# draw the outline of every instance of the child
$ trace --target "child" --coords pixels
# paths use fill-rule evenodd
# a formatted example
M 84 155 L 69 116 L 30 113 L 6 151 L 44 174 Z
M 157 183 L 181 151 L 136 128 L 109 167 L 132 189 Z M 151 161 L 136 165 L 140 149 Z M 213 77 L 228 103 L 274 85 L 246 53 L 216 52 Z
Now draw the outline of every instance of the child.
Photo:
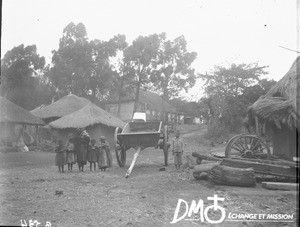
M 91 146 L 89 147 L 88 156 L 88 160 L 90 163 L 90 171 L 92 171 L 92 166 L 94 163 L 94 171 L 96 171 L 97 154 L 97 147 L 95 145 L 96 142 L 95 139 L 92 139 L 91 142 Z
M 184 145 L 183 141 L 180 137 L 180 132 L 178 131 L 175 132 L 175 137 L 172 142 L 172 154 L 174 155 L 174 159 L 175 167 L 178 171 L 179 170 L 181 165 L 182 165 L 182 157 Z
M 109 144 L 106 140 L 104 136 L 101 136 L 100 139 L 99 153 L 98 166 L 101 171 L 106 171 L 107 168 L 112 166 L 112 158 L 110 152 L 110 148 Z
M 90 141 L 90 137 L 88 133 L 84 130 L 80 130 L 81 132 L 78 139 L 79 140 L 78 143 L 77 157 L 77 161 L 79 169 L 79 171 L 83 172 L 84 170 L 84 165 L 88 164 L 87 163 L 87 154 Z
M 69 139 L 66 144 L 66 161 L 68 165 L 68 170 L 71 171 L 72 171 L 73 163 L 75 163 L 75 152 L 73 140 L 72 135 L 69 135 Z
M 66 165 L 66 160 L 65 149 L 63 145 L 63 141 L 62 140 L 58 140 L 58 144 L 56 148 L 55 149 L 56 156 L 55 159 L 56 165 L 58 166 L 59 172 L 65 173 L 64 168 L 65 163 Z

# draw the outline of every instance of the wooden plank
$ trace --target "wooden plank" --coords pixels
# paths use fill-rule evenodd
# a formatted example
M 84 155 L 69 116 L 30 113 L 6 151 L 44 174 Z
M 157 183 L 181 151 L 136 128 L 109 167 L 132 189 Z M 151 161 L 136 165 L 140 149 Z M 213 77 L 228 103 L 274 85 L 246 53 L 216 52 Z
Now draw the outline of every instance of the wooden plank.
M 280 176 L 284 176 L 294 178 L 296 178 L 297 174 L 297 172 L 295 168 L 290 168 L 289 166 L 275 165 L 265 163 L 253 162 L 241 160 L 231 159 L 226 158 L 222 160 L 221 165 L 239 168 L 253 168 L 254 172 L 272 175 Z
M 275 182 L 262 182 L 262 187 L 273 190 L 285 190 L 294 191 L 299 190 L 299 184 L 295 183 L 291 183 Z

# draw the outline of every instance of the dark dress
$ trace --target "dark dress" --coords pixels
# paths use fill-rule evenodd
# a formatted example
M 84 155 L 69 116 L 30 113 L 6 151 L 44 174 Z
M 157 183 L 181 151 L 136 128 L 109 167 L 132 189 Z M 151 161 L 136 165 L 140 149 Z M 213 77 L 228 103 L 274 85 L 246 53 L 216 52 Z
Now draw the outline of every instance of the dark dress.
M 77 147 L 77 161 L 78 165 L 86 165 L 87 163 L 87 155 L 90 139 L 91 138 L 87 135 L 83 135 L 85 136 L 81 136 L 77 139 L 79 139 L 79 143 Z
M 88 156 L 88 161 L 91 162 L 97 162 L 98 158 L 97 160 L 97 147 L 95 146 L 91 146 L 89 147 Z
M 62 166 L 66 164 L 66 157 L 65 150 L 63 146 L 57 146 L 55 149 L 56 156 L 55 158 L 55 162 L 56 166 Z

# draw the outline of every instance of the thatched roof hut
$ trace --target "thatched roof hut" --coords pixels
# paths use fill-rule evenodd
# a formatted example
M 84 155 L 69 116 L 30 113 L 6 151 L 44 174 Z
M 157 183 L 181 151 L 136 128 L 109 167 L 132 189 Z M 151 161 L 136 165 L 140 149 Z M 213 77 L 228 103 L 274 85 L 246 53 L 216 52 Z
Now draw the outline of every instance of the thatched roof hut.
M 32 114 L 38 117 L 43 119 L 47 119 L 55 120 L 59 118 L 74 112 L 80 109 L 89 103 L 91 102 L 83 97 L 79 97 L 73 94 L 70 94 L 66 96 L 49 105 L 39 108 L 37 108 L 31 111 Z M 50 122 L 50 120 L 45 121 Z
M 298 57 L 290 69 L 281 80 L 280 80 L 268 91 L 266 95 L 260 97 L 253 105 L 249 107 L 245 121 L 251 126 L 255 126 L 257 134 L 260 134 L 259 128 L 262 128 L 264 132 L 268 131 L 272 132 L 273 142 L 273 154 L 290 159 L 295 156 L 296 144 L 296 131 L 299 120 L 300 113 L 297 109 L 297 87 L 299 87 L 300 75 L 300 57 Z
M 92 103 L 89 103 L 89 104 L 85 106 L 79 110 L 65 116 L 57 120 L 50 123 L 49 122 L 49 126 L 52 128 L 58 129 L 75 128 L 83 128 L 97 124 L 100 124 L 105 125 L 109 127 L 122 127 L 126 124 L 125 123 L 116 117 L 109 113 Z
M 111 142 L 113 142 L 114 132 L 115 128 L 118 127 L 124 128 L 125 123 L 116 117 L 109 113 L 92 103 L 90 103 L 85 106 L 79 110 L 65 116 L 59 119 L 49 123 L 49 127 L 55 131 L 54 134 L 63 139 L 66 139 L 67 134 L 74 131 L 77 128 L 84 128 L 88 131 L 92 138 L 99 139 L 102 134 Z
M 26 144 L 30 144 L 34 142 L 34 138 L 29 135 L 25 134 L 25 129 L 33 128 L 36 133 L 37 129 L 37 126 L 46 124 L 43 121 L 43 120 L 33 115 L 28 111 L 10 101 L 5 98 L 0 96 L 0 141 L 1 151 L 4 145 L 4 150 L 6 150 L 8 145 L 10 147 L 15 146 L 18 139 L 20 139 L 22 135 Z
M 28 111 L 10 101 L 5 98 L 0 96 L 0 123 L 15 123 L 20 124 L 39 125 L 44 125 L 45 123 L 39 118 L 35 116 Z

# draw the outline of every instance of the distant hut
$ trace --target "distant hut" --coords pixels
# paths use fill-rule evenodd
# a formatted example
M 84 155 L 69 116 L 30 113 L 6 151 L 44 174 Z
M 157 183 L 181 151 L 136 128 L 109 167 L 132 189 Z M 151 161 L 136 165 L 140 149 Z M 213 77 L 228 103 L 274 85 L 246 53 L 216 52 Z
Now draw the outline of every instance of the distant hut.
M 297 126 L 299 122 L 298 118 L 300 114 L 299 109 L 297 111 L 297 86 L 299 90 L 300 71 L 299 73 L 300 65 L 300 57 L 298 57 L 284 77 L 271 88 L 266 95 L 260 97 L 253 105 L 249 107 L 245 121 L 248 126 L 253 127 L 258 135 L 265 134 L 272 136 L 273 148 L 273 154 L 281 158 L 290 160 L 299 155 L 299 151 L 297 151 L 297 139 L 299 142 L 299 136 L 297 132 Z
M 176 118 L 179 118 L 176 109 L 159 95 L 153 92 L 141 89 L 139 95 L 137 110 L 138 112 L 142 112 L 146 113 L 147 119 L 150 120 L 159 120 L 172 121 L 172 119 L 177 122 L 180 121 Z M 103 103 L 105 110 L 119 117 L 124 121 L 131 121 L 134 112 L 135 96 L 134 91 L 130 92 L 119 100 L 117 97 L 112 97 L 107 101 Z
M 91 138 L 99 140 L 100 136 L 105 136 L 110 143 L 114 145 L 114 136 L 115 128 L 118 127 L 124 128 L 125 123 L 116 117 L 109 113 L 92 103 L 88 104 L 79 110 L 74 112 L 59 119 L 50 123 L 49 126 L 52 130 L 55 137 L 65 140 L 67 139 L 67 135 L 74 132 L 78 128 L 85 128 L 91 137 Z
M 30 112 L 34 115 L 44 120 L 47 124 L 50 122 L 58 119 L 80 109 L 89 103 L 91 102 L 83 97 L 79 97 L 73 94 L 69 94 L 47 106 L 39 107 L 31 111 Z
M 28 111 L 3 97 L 0 96 L 0 142 L 3 146 L 7 146 L 11 147 L 14 146 L 18 138 L 25 136 L 24 141 L 28 144 L 31 138 L 28 134 L 24 134 L 24 131 L 27 126 L 35 126 L 35 133 L 39 125 L 44 125 L 45 123 L 39 118 L 33 115 Z

